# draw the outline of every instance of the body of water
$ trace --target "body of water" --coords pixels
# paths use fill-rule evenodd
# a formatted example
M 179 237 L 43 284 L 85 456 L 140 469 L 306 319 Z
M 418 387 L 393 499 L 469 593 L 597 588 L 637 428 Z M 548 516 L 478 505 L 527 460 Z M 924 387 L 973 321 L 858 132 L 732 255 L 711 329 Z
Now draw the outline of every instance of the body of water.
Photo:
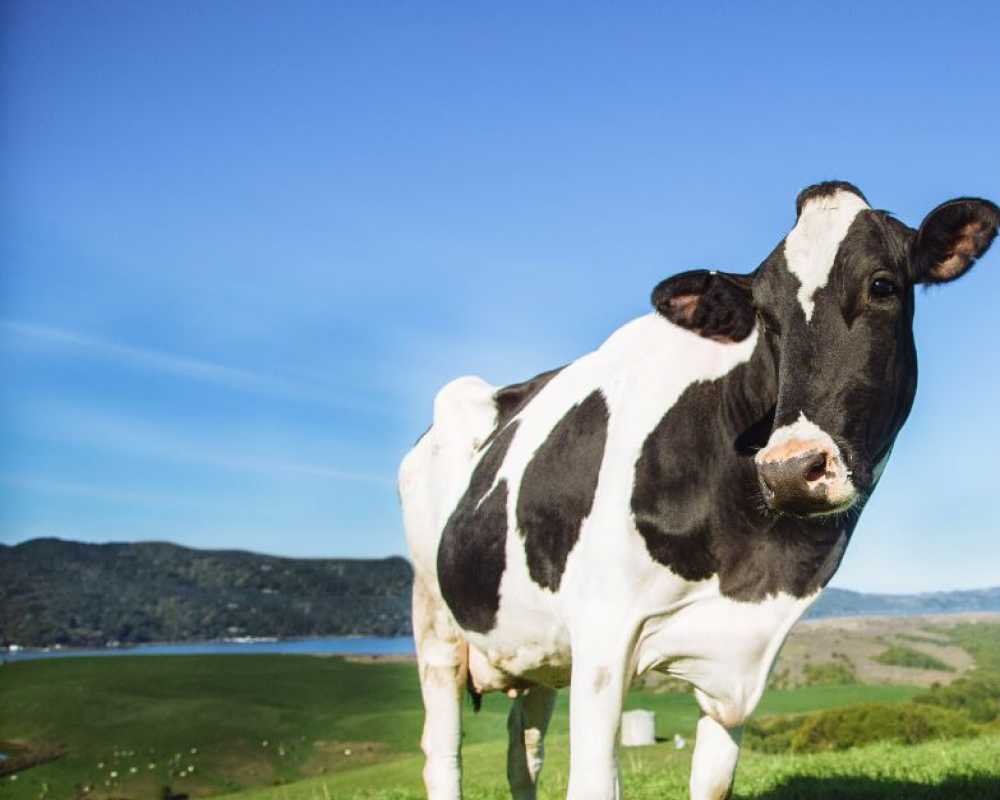
M 25 649 L 3 654 L 3 659 L 9 662 L 48 658 L 61 658 L 87 656 L 160 655 L 223 654 L 261 654 L 265 653 L 323 655 L 413 655 L 415 651 L 413 639 L 408 637 L 335 637 L 297 640 L 234 642 L 220 641 L 168 644 L 156 644 L 88 649 L 80 648 L 40 649 Z

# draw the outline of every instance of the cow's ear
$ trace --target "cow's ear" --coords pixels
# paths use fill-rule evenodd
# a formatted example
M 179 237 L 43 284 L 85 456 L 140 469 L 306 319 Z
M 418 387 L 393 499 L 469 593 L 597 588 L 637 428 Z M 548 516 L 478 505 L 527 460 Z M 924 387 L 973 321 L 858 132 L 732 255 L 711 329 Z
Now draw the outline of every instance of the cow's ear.
M 911 244 L 910 257 L 913 282 L 932 284 L 948 282 L 961 277 L 990 246 L 1000 226 L 1000 208 L 990 201 L 976 198 L 958 198 L 941 204 L 926 216 Z
M 703 337 L 722 342 L 734 343 L 746 339 L 755 327 L 756 317 L 751 297 L 752 275 L 743 276 L 704 270 L 697 270 L 683 273 L 664 280 L 654 288 L 651 299 L 656 310 L 670 321 Z

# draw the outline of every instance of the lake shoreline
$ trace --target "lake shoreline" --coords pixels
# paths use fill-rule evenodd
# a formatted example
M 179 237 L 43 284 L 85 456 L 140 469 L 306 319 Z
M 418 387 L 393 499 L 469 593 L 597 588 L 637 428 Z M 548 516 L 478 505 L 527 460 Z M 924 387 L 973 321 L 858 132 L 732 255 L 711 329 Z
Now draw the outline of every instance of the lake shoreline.
M 170 655 L 239 655 L 272 654 L 367 657 L 414 656 L 415 647 L 411 636 L 383 637 L 352 635 L 284 638 L 274 637 L 241 637 L 237 639 L 211 639 L 176 642 L 155 642 L 99 647 L 53 646 L 45 648 L 23 647 L 0 653 L 4 663 L 60 658 Z

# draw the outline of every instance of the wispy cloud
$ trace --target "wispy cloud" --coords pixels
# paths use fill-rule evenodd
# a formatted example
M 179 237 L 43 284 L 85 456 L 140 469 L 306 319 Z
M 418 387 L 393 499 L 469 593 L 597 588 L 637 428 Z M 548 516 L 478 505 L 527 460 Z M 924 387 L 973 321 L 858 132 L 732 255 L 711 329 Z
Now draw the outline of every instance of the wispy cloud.
M 169 494 L 111 488 L 103 486 L 72 481 L 65 481 L 11 473 L 0 473 L 0 484 L 18 490 L 47 494 L 66 495 L 122 503 L 149 505 L 203 505 L 202 501 L 173 494 Z
M 159 372 L 190 380 L 206 382 L 241 391 L 271 394 L 333 405 L 342 405 L 342 393 L 335 392 L 332 388 L 305 384 L 258 372 L 229 366 L 215 362 L 121 343 L 75 331 L 12 320 L 0 320 L 0 333 L 14 341 L 64 351 L 71 351 L 137 368 Z
M 176 430 L 98 412 L 52 405 L 37 405 L 15 422 L 19 430 L 47 440 L 68 441 L 107 451 L 125 452 L 149 458 L 179 463 L 195 463 L 233 471 L 309 476 L 328 480 L 360 482 L 386 486 L 394 484 L 392 476 L 345 469 L 332 465 L 294 459 L 277 458 L 239 451 L 226 444 L 188 436 Z

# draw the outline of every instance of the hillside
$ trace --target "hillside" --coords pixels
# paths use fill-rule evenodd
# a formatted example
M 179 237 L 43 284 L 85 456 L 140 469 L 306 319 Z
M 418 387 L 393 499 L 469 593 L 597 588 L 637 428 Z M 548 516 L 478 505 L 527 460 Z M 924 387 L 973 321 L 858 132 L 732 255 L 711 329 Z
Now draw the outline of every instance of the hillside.
M 991 588 L 975 590 L 945 591 L 911 594 L 887 594 L 865 593 L 835 588 L 827 588 L 807 614 L 806 618 L 844 617 L 853 616 L 917 615 L 968 612 L 1000 612 L 1000 586 Z
M 402 635 L 409 633 L 412 569 L 406 560 L 398 557 L 379 560 L 321 559 L 292 559 L 240 551 L 196 550 L 162 542 L 89 544 L 52 539 L 36 539 L 13 546 L 0 545 L 0 638 L 26 645 L 102 645 L 109 641 L 128 643 L 195 640 L 240 636 Z M 872 594 L 827 588 L 806 618 L 1000 611 L 1000 587 L 988 589 L 904 595 Z
M 408 633 L 412 570 L 407 560 L 290 559 L 239 551 L 196 550 L 160 542 L 94 545 L 51 539 L 38 539 L 12 546 L 0 546 L 0 638 L 23 645 L 102 645 L 110 641 L 125 643 L 192 640 L 239 636 L 396 635 Z

